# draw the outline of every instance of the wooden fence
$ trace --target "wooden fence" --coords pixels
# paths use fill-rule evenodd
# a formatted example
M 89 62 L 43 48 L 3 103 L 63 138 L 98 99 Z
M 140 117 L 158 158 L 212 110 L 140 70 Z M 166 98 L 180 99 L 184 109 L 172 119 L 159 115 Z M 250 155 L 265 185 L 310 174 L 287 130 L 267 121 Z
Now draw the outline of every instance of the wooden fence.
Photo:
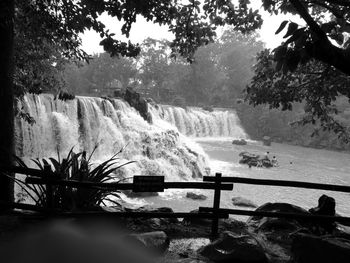
M 218 185 L 222 183 L 232 183 L 249 184 L 269 186 L 290 187 L 313 189 L 333 191 L 343 192 L 350 193 L 350 186 L 336 185 L 315 183 L 295 181 L 277 180 L 263 179 L 259 179 L 236 177 L 221 177 L 221 175 L 216 174 L 216 176 L 204 176 L 202 181 L 210 182 L 214 182 Z M 248 216 L 260 216 L 265 217 L 286 218 L 306 220 L 313 221 L 333 221 L 343 223 L 350 223 L 350 217 L 333 216 L 317 215 L 307 214 L 289 213 L 275 212 L 261 211 L 257 211 L 234 209 L 224 209 L 214 205 L 213 207 L 200 207 L 198 211 L 205 212 L 211 212 L 214 214 L 230 214 Z M 217 222 L 213 218 L 212 236 L 217 236 Z
M 221 173 L 218 173 L 214 176 L 205 176 L 202 182 L 164 182 L 164 176 L 134 176 L 134 183 L 97 183 L 69 180 L 61 180 L 55 179 L 55 173 L 48 169 L 44 171 L 40 170 L 18 167 L 0 167 L 0 173 L 5 172 L 27 174 L 26 183 L 31 184 L 40 184 L 46 186 L 46 194 L 49 200 L 52 199 L 52 188 L 54 185 L 65 186 L 75 188 L 93 188 L 103 190 L 131 190 L 135 192 L 161 192 L 165 189 L 207 189 L 214 190 L 213 207 L 199 207 L 199 213 L 177 212 L 172 213 L 156 212 L 75 212 L 60 212 L 59 216 L 76 216 L 97 215 L 125 217 L 171 218 L 212 218 L 211 235 L 212 239 L 218 236 L 218 224 L 220 218 L 228 218 L 229 214 L 249 216 L 257 216 L 283 218 L 289 218 L 316 221 L 334 221 L 344 223 L 350 223 L 350 217 L 330 216 L 275 212 L 228 209 L 220 208 L 221 190 L 228 191 L 233 190 L 233 183 L 263 185 L 285 187 L 292 187 L 344 192 L 350 193 L 350 186 L 335 185 L 293 181 L 258 179 L 235 177 L 222 177 Z M 26 209 L 49 213 L 54 213 L 55 211 L 48 200 L 48 207 L 44 208 L 31 205 L 15 203 L 10 204 L 0 203 L 1 206 L 7 206 L 13 208 Z

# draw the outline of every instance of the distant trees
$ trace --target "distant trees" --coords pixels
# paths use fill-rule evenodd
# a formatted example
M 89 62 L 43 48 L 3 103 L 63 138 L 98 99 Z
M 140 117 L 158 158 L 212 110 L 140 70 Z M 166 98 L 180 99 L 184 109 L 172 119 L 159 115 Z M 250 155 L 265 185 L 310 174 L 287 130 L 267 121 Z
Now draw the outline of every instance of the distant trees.
M 112 57 L 106 53 L 102 53 L 91 56 L 89 63 L 85 62 L 72 63 L 67 65 L 64 72 L 66 88 L 73 93 L 83 95 L 95 95 L 106 94 L 113 88 L 124 88 L 135 78 L 137 71 L 135 62 L 132 58 L 116 57 Z
M 236 99 L 244 97 L 242 93 L 253 74 L 252 68 L 257 52 L 263 50 L 263 44 L 257 40 L 257 36 L 253 35 L 246 36 L 232 29 L 227 29 L 218 41 L 199 48 L 193 56 L 193 60 L 191 64 L 181 57 L 175 58 L 171 56 L 171 49 L 167 40 L 159 40 L 148 38 L 142 42 L 140 55 L 136 58 L 112 58 L 106 53 L 94 55 L 91 61 L 80 67 L 69 65 L 66 71 L 66 80 L 69 90 L 78 94 L 98 94 L 94 90 L 104 90 L 114 80 L 120 81 L 121 88 L 125 88 L 133 81 L 133 87 L 142 91 L 147 90 L 152 98 L 161 103 L 173 103 L 174 97 L 181 98 L 189 105 L 203 105 L 214 104 L 218 106 L 231 106 Z

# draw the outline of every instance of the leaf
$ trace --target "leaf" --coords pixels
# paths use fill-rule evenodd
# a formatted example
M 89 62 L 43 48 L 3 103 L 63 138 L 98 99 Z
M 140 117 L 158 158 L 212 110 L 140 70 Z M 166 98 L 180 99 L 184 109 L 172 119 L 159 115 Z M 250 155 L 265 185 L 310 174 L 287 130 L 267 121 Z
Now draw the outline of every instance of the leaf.
M 286 20 L 282 22 L 279 27 L 275 33 L 276 34 L 278 34 L 284 29 L 288 22 L 287 20 Z
M 334 40 L 336 41 L 338 45 L 342 45 L 344 41 L 344 35 L 340 32 L 338 33 L 330 34 L 329 36 Z
M 292 50 L 288 50 L 286 57 L 285 63 L 287 67 L 287 71 L 288 70 L 292 72 L 295 71 L 300 61 L 300 55 L 299 51 Z
M 301 29 L 297 29 L 296 32 L 295 30 L 292 36 L 284 43 L 284 45 L 288 45 L 288 44 L 297 40 L 302 36 L 303 36 L 305 32 L 305 28 L 299 28 Z
M 279 61 L 284 58 L 285 55 L 287 51 L 287 47 L 283 45 L 284 46 L 280 46 L 275 49 L 274 54 L 274 59 L 275 61 Z
M 282 37 L 285 38 L 286 38 L 294 33 L 298 28 L 298 24 L 294 23 L 295 22 L 290 22 L 288 28 L 287 33 Z
M 336 28 L 337 23 L 335 21 L 331 21 L 326 23 L 325 23 L 321 25 L 320 26 L 323 31 L 327 33 L 331 33 L 332 30 Z

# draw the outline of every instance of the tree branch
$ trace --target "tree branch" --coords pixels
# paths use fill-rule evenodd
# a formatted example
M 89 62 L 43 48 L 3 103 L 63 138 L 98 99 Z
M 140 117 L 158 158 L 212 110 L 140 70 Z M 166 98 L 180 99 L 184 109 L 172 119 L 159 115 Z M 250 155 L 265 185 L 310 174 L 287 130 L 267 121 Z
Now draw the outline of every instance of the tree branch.
M 326 9 L 332 13 L 335 17 L 339 18 L 343 18 L 343 15 L 337 10 L 331 6 L 326 4 L 325 2 L 313 1 L 309 1 L 310 4 L 316 6 L 320 6 Z
M 308 10 L 302 4 L 299 0 L 290 0 L 290 1 L 296 10 L 299 14 L 305 21 L 313 32 L 321 39 L 319 40 L 327 40 L 328 42 L 327 36 L 325 33 L 315 21 L 308 12 Z

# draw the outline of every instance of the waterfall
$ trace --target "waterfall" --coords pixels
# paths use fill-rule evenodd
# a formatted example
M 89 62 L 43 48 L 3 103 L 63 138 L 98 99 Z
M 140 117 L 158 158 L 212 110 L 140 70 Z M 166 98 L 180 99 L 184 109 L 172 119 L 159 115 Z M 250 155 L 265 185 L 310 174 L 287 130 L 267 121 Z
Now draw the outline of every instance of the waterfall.
M 189 107 L 186 109 L 180 107 L 166 106 L 158 106 L 158 109 L 151 110 L 153 114 L 177 127 L 178 130 L 184 135 L 192 137 L 231 137 L 235 139 L 247 139 L 248 137 L 241 125 L 238 116 L 234 110 L 221 109 L 217 109 L 211 112 L 199 108 Z
M 128 177 L 136 174 L 153 175 L 165 175 L 167 180 L 189 179 L 193 177 L 198 177 L 209 173 L 207 157 L 202 148 L 186 136 L 231 136 L 237 138 L 247 138 L 234 111 L 215 111 L 210 113 L 194 108 L 186 110 L 177 107 L 165 106 L 149 106 L 154 124 L 147 123 L 135 109 L 131 107 L 124 101 L 116 99 L 106 99 L 91 97 L 78 97 L 74 100 L 64 101 L 54 99 L 53 95 L 44 94 L 40 95 L 27 95 L 16 105 L 31 115 L 35 120 L 35 124 L 30 124 L 20 117 L 15 118 L 16 154 L 21 157 L 32 158 L 56 157 L 58 151 L 62 157 L 73 147 L 76 152 L 86 150 L 89 154 L 98 145 L 93 157 L 96 162 L 105 160 L 121 149 L 126 146 L 120 157 L 122 162 L 128 160 L 134 160 L 136 163 L 125 166 L 119 171 L 123 176 Z

